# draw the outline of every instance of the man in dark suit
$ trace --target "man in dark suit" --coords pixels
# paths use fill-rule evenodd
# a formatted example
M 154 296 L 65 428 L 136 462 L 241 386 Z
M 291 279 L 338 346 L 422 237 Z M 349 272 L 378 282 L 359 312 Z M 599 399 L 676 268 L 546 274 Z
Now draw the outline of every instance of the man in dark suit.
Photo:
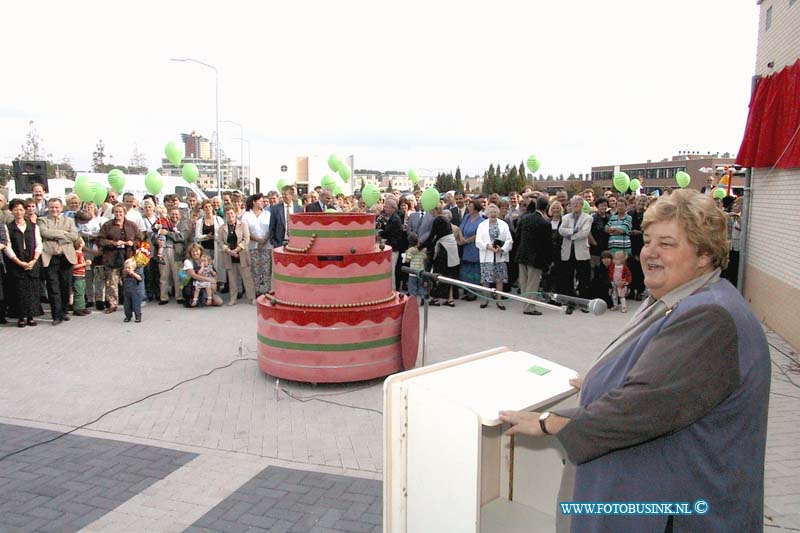
M 466 213 L 465 195 L 463 191 L 457 191 L 454 196 L 456 206 L 449 208 L 452 214 L 452 218 L 451 222 L 453 225 L 460 226 L 462 220 Z
M 516 259 L 519 265 L 519 277 L 520 293 L 530 298 L 538 292 L 542 274 L 549 266 L 552 261 L 552 229 L 546 213 L 548 206 L 548 199 L 543 195 L 529 203 L 526 213 L 519 220 L 515 241 L 519 241 L 519 248 L 517 252 Z M 526 304 L 523 313 L 527 315 L 542 315 L 532 304 Z
M 324 189 L 319 192 L 319 201 L 309 204 L 305 208 L 305 212 L 323 212 L 327 209 L 330 204 L 332 200 L 332 196 L 330 192 Z
M 275 205 L 270 206 L 269 241 L 273 247 L 283 246 L 284 241 L 288 240 L 288 214 L 301 212 L 304 210 L 294 202 L 294 187 L 291 185 L 285 185 L 282 190 L 283 201 Z

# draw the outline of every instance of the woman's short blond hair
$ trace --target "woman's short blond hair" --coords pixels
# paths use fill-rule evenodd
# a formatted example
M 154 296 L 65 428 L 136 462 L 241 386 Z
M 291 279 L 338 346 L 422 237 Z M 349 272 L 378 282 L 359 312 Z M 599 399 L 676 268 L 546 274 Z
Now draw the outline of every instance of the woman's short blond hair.
M 697 246 L 699 255 L 707 255 L 712 265 L 723 269 L 728 266 L 729 244 L 727 236 L 727 220 L 724 212 L 716 206 L 710 196 L 704 195 L 693 189 L 680 189 L 667 196 L 663 196 L 645 211 L 642 224 L 643 231 L 647 231 L 648 227 L 653 223 L 675 221 L 686 235 L 690 243 Z
M 204 250 L 200 244 L 196 243 L 191 243 L 187 248 L 185 251 L 185 258 L 188 259 L 193 259 L 192 257 L 192 253 L 195 249 L 199 249 L 203 255 L 204 251 Z

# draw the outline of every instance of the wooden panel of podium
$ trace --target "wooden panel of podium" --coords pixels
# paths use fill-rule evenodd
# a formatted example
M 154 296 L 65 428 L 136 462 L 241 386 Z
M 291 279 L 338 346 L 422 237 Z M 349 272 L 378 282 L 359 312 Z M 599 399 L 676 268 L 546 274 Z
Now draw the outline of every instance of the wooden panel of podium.
M 499 410 L 543 410 L 578 392 L 567 383 L 577 372 L 528 353 L 499 348 L 390 376 L 384 383 L 384 460 L 383 513 L 384 533 L 470 532 L 481 533 L 554 531 L 564 454 L 555 438 L 507 437 L 497 415 Z

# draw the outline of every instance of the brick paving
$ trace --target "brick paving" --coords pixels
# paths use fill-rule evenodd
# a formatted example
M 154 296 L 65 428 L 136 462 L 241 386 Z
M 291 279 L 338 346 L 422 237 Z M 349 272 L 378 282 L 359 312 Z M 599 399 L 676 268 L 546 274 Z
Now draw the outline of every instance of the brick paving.
M 67 533 L 80 530 L 148 487 L 193 459 L 195 454 L 150 446 L 80 436 L 68 435 L 53 442 L 36 447 L 0 461 L 0 530 L 4 532 L 19 531 L 57 531 Z M 57 432 L 0 423 L 0 456 L 55 437 Z
M 322 533 L 335 531 L 375 533 L 382 531 L 382 504 L 381 485 L 380 481 L 270 466 L 261 472 L 212 509 L 187 529 L 187 533 L 206 533 L 214 531 L 237 532 L 253 531 Z
M 310 526 L 309 531 L 378 530 L 380 487 L 382 472 L 382 420 L 377 413 L 313 401 L 301 403 L 275 391 L 275 379 L 262 375 L 254 361 L 246 360 L 114 413 L 74 435 L 36 449 L 27 464 L 23 453 L 0 463 L 0 516 L 6 517 L 7 507 L 28 505 L 28 531 L 64 530 L 107 531 L 258 531 L 255 519 L 270 532 Z M 6 422 L 0 435 L 0 451 L 18 448 L 41 429 L 61 432 L 89 421 L 99 414 L 225 364 L 255 355 L 255 312 L 251 306 L 202 310 L 186 310 L 172 306 L 146 306 L 143 324 L 123 324 L 120 315 L 92 314 L 56 328 L 0 328 L 4 367 L 0 377 L 0 423 Z M 550 312 L 540 317 L 523 316 L 518 304 L 511 303 L 506 312 L 458 302 L 455 309 L 431 308 L 428 364 L 502 345 L 531 352 L 584 373 L 599 349 L 630 317 L 613 312 L 597 318 L 578 313 L 568 318 Z M 765 477 L 765 527 L 767 531 L 800 531 L 800 391 L 790 380 L 800 383 L 793 349 L 770 332 L 774 364 Z M 109 442 L 122 449 L 167 449 L 194 459 L 135 488 L 121 489 L 118 501 L 103 493 L 104 474 L 97 473 L 96 499 L 83 516 L 53 515 L 51 504 L 60 496 L 69 500 L 68 472 L 57 473 L 56 463 L 70 463 L 42 453 L 75 442 Z M 279 385 L 299 397 L 315 396 L 353 406 L 382 409 L 382 379 L 358 384 L 322 385 L 283 382 Z M 312 504 L 298 501 L 319 494 L 314 480 L 340 476 L 339 487 L 350 482 L 349 494 L 360 494 L 353 484 L 369 488 L 361 496 L 373 498 L 365 511 L 361 505 L 344 508 L 321 496 Z M 250 487 L 281 477 L 301 476 L 292 483 L 296 491 L 272 488 L 259 502 L 271 501 L 272 516 L 252 507 L 233 521 L 224 518 L 244 508 Z M 22 483 L 23 479 L 6 480 L 2 468 L 18 466 L 22 476 L 56 476 L 41 486 L 50 486 L 50 496 L 25 490 L 28 500 L 7 489 L 8 483 Z M 59 526 L 62 522 L 82 518 L 73 529 Z M 0 532 L 21 526 L 0 522 Z
M 789 345 L 773 332 L 767 331 L 773 365 L 768 426 L 768 432 L 765 467 L 765 518 L 764 522 L 766 531 L 800 531 L 800 414 L 800 357 Z

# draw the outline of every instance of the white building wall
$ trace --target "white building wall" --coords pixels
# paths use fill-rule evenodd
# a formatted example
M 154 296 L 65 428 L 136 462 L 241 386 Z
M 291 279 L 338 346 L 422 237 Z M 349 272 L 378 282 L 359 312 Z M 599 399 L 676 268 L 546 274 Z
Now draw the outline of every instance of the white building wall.
M 800 289 L 800 211 L 797 207 L 797 187 L 800 182 L 800 169 L 776 169 L 770 173 L 769 169 L 753 169 L 752 179 L 751 215 L 747 242 L 748 248 L 748 265 L 753 266 L 795 288 Z
M 756 64 L 756 73 L 765 76 L 778 71 L 785 66 L 793 64 L 800 56 L 800 0 L 796 0 L 791 6 L 789 0 L 763 0 L 760 5 L 759 36 Z M 766 31 L 766 12 L 772 8 L 772 23 L 770 29 Z M 769 62 L 775 63 L 772 68 L 766 67 Z

